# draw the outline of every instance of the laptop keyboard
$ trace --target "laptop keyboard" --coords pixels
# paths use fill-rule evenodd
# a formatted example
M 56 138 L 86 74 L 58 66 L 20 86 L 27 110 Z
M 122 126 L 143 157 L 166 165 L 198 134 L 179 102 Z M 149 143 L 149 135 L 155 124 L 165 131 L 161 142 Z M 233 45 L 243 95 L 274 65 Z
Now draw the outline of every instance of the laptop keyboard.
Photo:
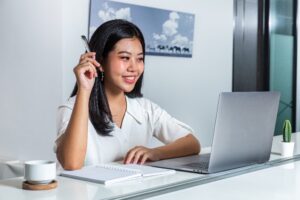
M 186 167 L 190 167 L 188 168 L 194 169 L 193 171 L 197 172 L 206 171 L 207 171 L 209 166 L 210 154 L 202 154 L 200 157 L 200 159 L 198 161 L 189 163 L 184 165 Z
M 210 162 L 198 162 L 196 163 L 191 163 L 184 165 L 192 168 L 207 170 L 205 169 L 208 169 L 209 163 Z

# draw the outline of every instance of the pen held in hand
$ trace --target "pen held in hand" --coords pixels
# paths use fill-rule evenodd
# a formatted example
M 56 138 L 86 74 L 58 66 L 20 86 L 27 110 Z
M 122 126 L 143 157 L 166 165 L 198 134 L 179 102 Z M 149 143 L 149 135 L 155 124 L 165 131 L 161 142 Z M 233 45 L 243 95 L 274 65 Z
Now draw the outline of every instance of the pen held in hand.
M 81 37 L 84 44 L 85 48 L 87 52 L 91 52 L 90 47 L 89 49 L 88 41 L 85 35 L 82 35 Z
M 90 47 L 89 49 L 88 41 L 85 35 L 81 35 L 81 38 L 85 47 L 87 53 L 91 52 Z M 97 77 L 97 73 L 93 74 L 92 72 L 86 72 L 86 75 L 91 79 L 95 77 Z M 100 66 L 98 63 L 94 65 L 99 66 Z M 95 60 L 95 57 L 94 58 Z
M 82 40 L 87 53 L 91 52 L 88 41 L 85 35 L 81 35 L 81 38 Z M 93 58 L 95 59 L 95 55 Z

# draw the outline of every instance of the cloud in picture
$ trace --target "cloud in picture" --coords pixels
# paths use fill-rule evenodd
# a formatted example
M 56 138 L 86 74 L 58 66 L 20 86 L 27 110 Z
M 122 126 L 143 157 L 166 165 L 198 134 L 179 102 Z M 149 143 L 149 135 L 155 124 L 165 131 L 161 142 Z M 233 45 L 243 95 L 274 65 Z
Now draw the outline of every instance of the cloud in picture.
M 188 37 L 184 36 L 178 32 L 178 29 L 180 25 L 179 21 L 180 19 L 180 15 L 176 12 L 173 11 L 169 13 L 169 17 L 162 25 L 162 32 L 161 34 L 155 33 L 153 33 L 153 38 L 156 42 L 154 43 L 158 43 L 162 44 L 166 42 L 174 46 L 186 47 L 190 47 L 191 46 L 191 42 L 189 41 Z
M 124 19 L 128 21 L 132 21 L 131 14 L 131 12 L 130 7 L 126 7 L 115 10 L 114 8 L 110 7 L 109 7 L 108 3 L 104 3 L 103 8 L 104 9 L 100 9 L 98 13 L 99 18 L 104 22 L 115 19 Z
M 189 46 L 190 43 L 188 38 L 179 34 L 174 37 L 174 38 L 171 42 L 172 45 L 181 46 Z
M 156 33 L 153 33 L 153 38 L 158 41 L 164 42 L 167 41 L 167 36 L 163 34 L 160 34 L 160 35 Z
M 168 20 L 164 22 L 163 27 L 162 25 L 163 34 L 169 37 L 172 36 L 177 33 L 178 25 L 178 21 L 180 17 L 177 12 L 172 12 L 169 14 L 169 18 Z

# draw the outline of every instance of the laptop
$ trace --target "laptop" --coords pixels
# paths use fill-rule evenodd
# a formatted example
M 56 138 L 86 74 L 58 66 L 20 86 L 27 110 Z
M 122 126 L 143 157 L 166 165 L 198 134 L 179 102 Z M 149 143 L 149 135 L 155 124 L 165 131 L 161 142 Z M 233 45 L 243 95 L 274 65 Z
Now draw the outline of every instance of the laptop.
M 246 166 L 254 164 L 263 163 L 269 160 L 270 156 L 279 102 L 280 96 L 279 92 L 222 92 L 219 96 L 214 132 L 213 141 L 210 154 L 203 154 L 159 161 L 146 163 L 148 165 L 158 167 L 174 169 L 183 171 L 194 172 L 204 174 L 214 173 Z

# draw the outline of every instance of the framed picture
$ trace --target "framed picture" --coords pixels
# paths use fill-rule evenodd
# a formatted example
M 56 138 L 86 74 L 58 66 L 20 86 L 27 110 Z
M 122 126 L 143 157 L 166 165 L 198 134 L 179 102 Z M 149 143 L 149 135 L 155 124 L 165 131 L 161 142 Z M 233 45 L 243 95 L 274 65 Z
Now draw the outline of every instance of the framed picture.
M 192 57 L 193 49 L 193 39 L 195 15 L 176 11 L 160 9 L 112 1 L 98 0 L 91 0 L 90 5 L 89 28 L 89 39 L 98 26 L 107 21 L 114 19 L 124 19 L 130 21 L 138 26 L 143 33 L 146 45 L 146 54 L 149 55 L 168 56 L 187 57 Z

